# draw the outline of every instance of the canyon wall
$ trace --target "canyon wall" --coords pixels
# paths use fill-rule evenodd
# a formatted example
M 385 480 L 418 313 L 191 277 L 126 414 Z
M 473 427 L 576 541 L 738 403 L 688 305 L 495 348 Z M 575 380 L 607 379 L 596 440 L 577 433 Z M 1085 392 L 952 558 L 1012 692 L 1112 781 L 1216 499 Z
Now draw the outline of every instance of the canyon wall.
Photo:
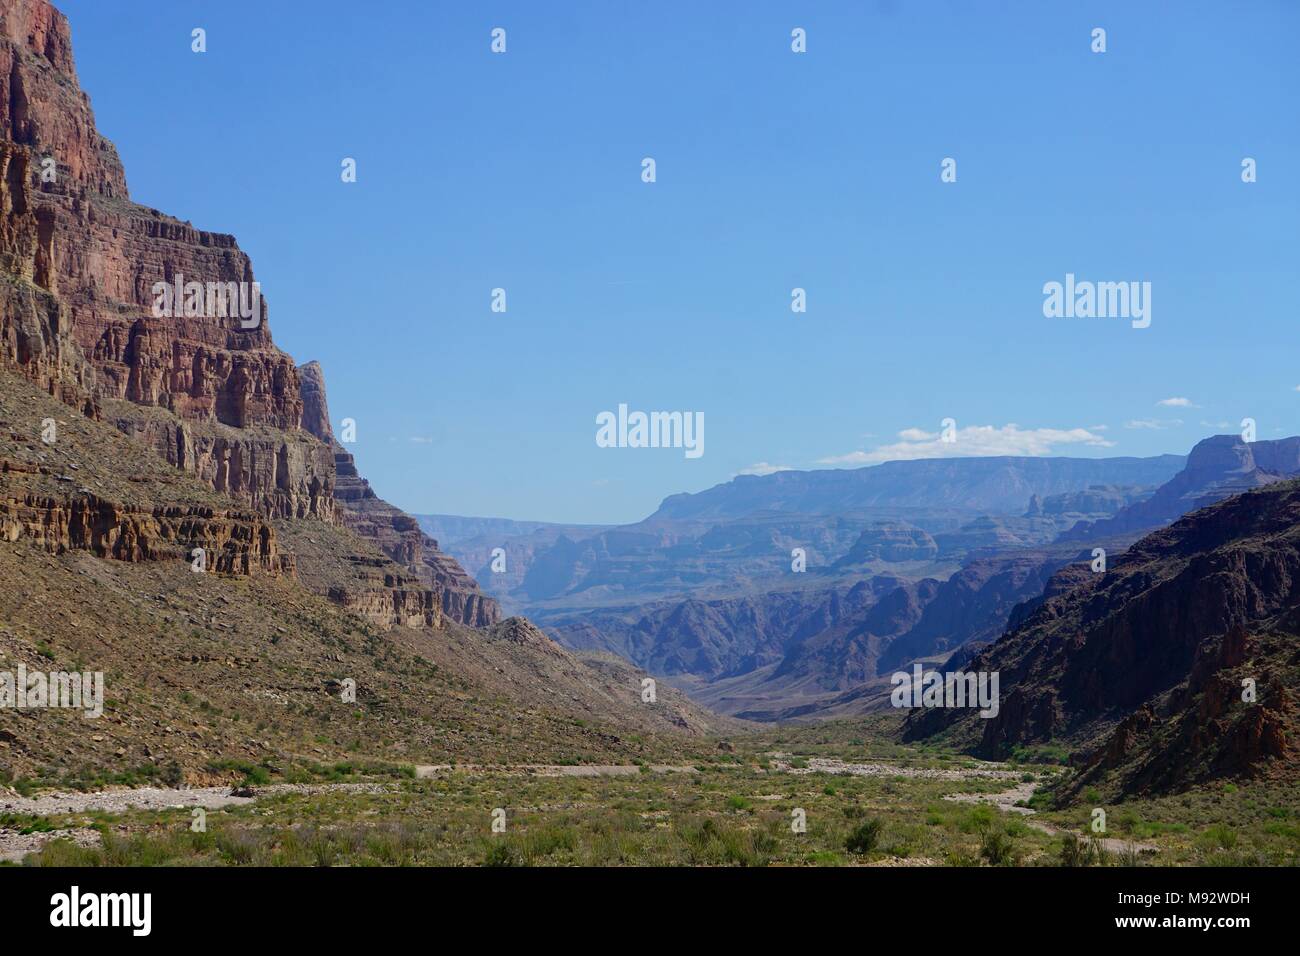
M 0 0 L 0 362 L 87 416 L 107 419 L 170 463 L 269 518 L 341 522 L 371 540 L 409 572 L 414 591 L 434 590 L 433 604 L 456 621 L 482 627 L 498 619 L 497 607 L 435 542 L 420 533 L 414 519 L 355 487 L 355 468 L 349 465 L 348 489 L 336 496 L 336 454 L 318 365 L 304 372 L 272 342 L 266 301 L 253 295 L 254 269 L 232 235 L 206 231 L 131 201 L 117 149 L 97 130 L 89 100 L 77 81 L 68 22 L 47 0 Z M 243 290 L 249 317 L 234 309 L 184 308 L 190 282 Z M 396 618 L 436 624 L 439 616 L 422 606 L 408 614 L 409 598 L 392 593 L 366 599 L 399 607 Z M 154 290 L 160 282 L 186 294 L 163 304 Z M 394 580 L 380 590 L 406 592 L 405 582 Z

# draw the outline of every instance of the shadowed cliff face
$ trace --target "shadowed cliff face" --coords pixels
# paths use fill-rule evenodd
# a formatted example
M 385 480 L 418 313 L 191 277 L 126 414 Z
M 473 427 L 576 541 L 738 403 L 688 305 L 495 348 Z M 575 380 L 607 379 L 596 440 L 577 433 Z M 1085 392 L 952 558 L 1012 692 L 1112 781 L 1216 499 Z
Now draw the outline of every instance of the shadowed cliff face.
M 965 670 L 1000 672 L 1002 707 L 995 718 L 983 720 L 963 709 L 917 711 L 910 716 L 905 737 L 916 740 L 943 733 L 967 740 L 980 756 L 1003 757 L 1017 746 L 1059 741 L 1076 746 L 1077 788 L 1091 782 L 1121 792 L 1164 791 L 1225 774 L 1297 775 L 1295 687 L 1300 680 L 1300 481 L 1287 481 L 1231 498 L 1191 514 L 1138 542 L 1102 575 L 1076 563 L 1063 570 L 1047 585 L 1048 596 L 1003 638 L 970 661 Z M 1246 680 L 1253 682 L 1256 700 L 1242 699 Z
M 353 513 L 337 514 L 335 457 L 320 367 L 313 363 L 301 369 L 272 342 L 266 303 L 255 293 L 253 266 L 231 235 L 208 232 L 131 201 L 116 149 L 97 131 L 87 95 L 78 87 L 68 23 L 46 0 L 0 0 L 0 361 L 83 414 L 108 421 L 218 491 L 274 519 L 342 521 L 373 538 L 393 560 L 416 572 L 410 587 L 437 591 L 432 603 L 454 620 L 480 626 L 497 620 L 495 604 L 397 508 L 377 521 L 358 521 Z M 182 296 L 160 311 L 159 283 L 185 290 L 185 283 L 239 290 L 244 296 L 219 309 L 209 300 L 191 311 Z M 415 552 L 391 548 L 391 531 L 401 537 L 414 528 Z M 402 616 L 438 620 L 435 609 Z M 370 596 L 385 605 L 391 596 Z

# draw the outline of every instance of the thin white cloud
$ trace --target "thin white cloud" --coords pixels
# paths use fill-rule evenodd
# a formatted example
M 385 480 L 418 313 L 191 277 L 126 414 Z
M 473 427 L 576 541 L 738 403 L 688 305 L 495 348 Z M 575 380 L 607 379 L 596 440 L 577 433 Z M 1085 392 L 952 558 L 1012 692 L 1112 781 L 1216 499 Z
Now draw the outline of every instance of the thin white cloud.
M 760 476 L 769 475 L 777 472 L 793 470 L 791 466 L 785 465 L 776 465 L 765 462 L 758 462 L 740 470 L 736 475 L 753 475 Z
M 408 441 L 412 443 L 425 444 L 432 444 L 434 440 L 432 437 L 424 436 L 409 436 Z
M 1161 400 L 1155 404 L 1164 407 L 1176 407 L 1191 408 L 1200 407 L 1193 404 L 1190 400 L 1185 397 L 1173 397 Z
M 944 442 L 939 434 L 912 427 L 899 432 L 900 441 L 868 451 L 860 451 L 819 459 L 818 464 L 837 466 L 852 465 L 865 465 L 894 460 L 909 460 L 951 457 L 1018 456 L 1044 456 L 1052 454 L 1061 446 L 1080 445 L 1091 447 L 1112 447 L 1115 443 L 1107 440 L 1093 430 L 1083 428 L 1061 429 L 1041 428 L 1024 430 L 1014 423 L 1001 426 L 971 426 L 956 430 L 956 441 Z
M 1200 423 L 1202 427 L 1214 429 L 1232 429 L 1233 427 L 1230 422 L 1222 421 L 1216 422 L 1202 421 Z
M 1163 430 L 1169 428 L 1179 427 L 1183 425 L 1182 420 L 1175 419 L 1168 420 L 1142 419 L 1140 420 L 1132 420 L 1126 423 L 1124 427 L 1128 429 L 1139 430 L 1139 429 L 1154 430 Z

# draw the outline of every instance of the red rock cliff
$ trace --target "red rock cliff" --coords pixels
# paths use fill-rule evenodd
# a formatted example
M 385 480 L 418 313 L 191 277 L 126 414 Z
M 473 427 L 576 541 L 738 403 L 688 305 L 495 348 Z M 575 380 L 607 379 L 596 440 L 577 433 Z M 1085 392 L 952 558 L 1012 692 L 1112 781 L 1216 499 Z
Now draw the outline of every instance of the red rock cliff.
M 0 280 L 0 359 L 64 401 L 98 418 L 113 399 L 111 420 L 174 465 L 272 517 L 336 521 L 335 458 L 319 365 L 300 368 L 272 342 L 265 300 L 257 300 L 250 319 L 202 308 L 190 315 L 175 301 L 169 315 L 156 315 L 155 283 L 236 284 L 252 300 L 253 267 L 232 236 L 204 231 L 130 200 L 123 168 L 112 143 L 97 131 L 88 98 L 77 82 L 67 19 L 46 0 L 0 0 Z M 393 555 L 387 535 L 371 535 L 393 558 L 439 589 L 445 613 L 468 624 L 494 622 L 496 609 L 465 573 L 428 538 L 417 542 L 424 554 Z M 348 517 L 346 523 L 364 534 L 373 524 Z
M 165 408 L 192 426 L 153 416 L 120 417 L 118 425 L 141 436 L 172 463 L 277 517 L 332 517 L 332 456 L 327 449 L 288 440 L 281 433 L 296 433 L 303 413 L 298 374 L 292 358 L 273 346 L 264 301 L 258 301 L 253 328 L 243 328 L 238 316 L 154 316 L 154 285 L 160 282 L 243 283 L 251 302 L 254 275 L 250 261 L 230 235 L 207 232 L 130 201 L 125 176 L 113 145 L 97 131 L 88 98 L 77 83 L 67 20 L 45 0 L 0 0 L 0 268 L 14 278 L 0 290 L 0 355 L 50 392 L 94 408 L 106 398 Z M 268 429 L 253 435 L 221 430 L 219 426 Z

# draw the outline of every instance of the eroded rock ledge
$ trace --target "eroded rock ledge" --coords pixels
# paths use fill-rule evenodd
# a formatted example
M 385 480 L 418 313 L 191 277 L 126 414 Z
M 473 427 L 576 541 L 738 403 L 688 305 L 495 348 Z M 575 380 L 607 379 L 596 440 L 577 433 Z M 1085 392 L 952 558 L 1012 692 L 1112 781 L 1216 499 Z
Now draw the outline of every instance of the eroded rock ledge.
M 191 563 L 193 548 L 204 548 L 207 572 L 243 575 L 256 574 L 294 574 L 293 557 L 279 553 L 275 532 L 259 515 L 222 511 L 200 507 L 169 507 L 135 508 L 106 501 L 90 493 L 65 498 L 33 494 L 0 499 L 0 539 L 11 542 L 28 537 L 52 554 L 82 549 L 102 558 L 132 562 L 176 560 L 181 571 Z

